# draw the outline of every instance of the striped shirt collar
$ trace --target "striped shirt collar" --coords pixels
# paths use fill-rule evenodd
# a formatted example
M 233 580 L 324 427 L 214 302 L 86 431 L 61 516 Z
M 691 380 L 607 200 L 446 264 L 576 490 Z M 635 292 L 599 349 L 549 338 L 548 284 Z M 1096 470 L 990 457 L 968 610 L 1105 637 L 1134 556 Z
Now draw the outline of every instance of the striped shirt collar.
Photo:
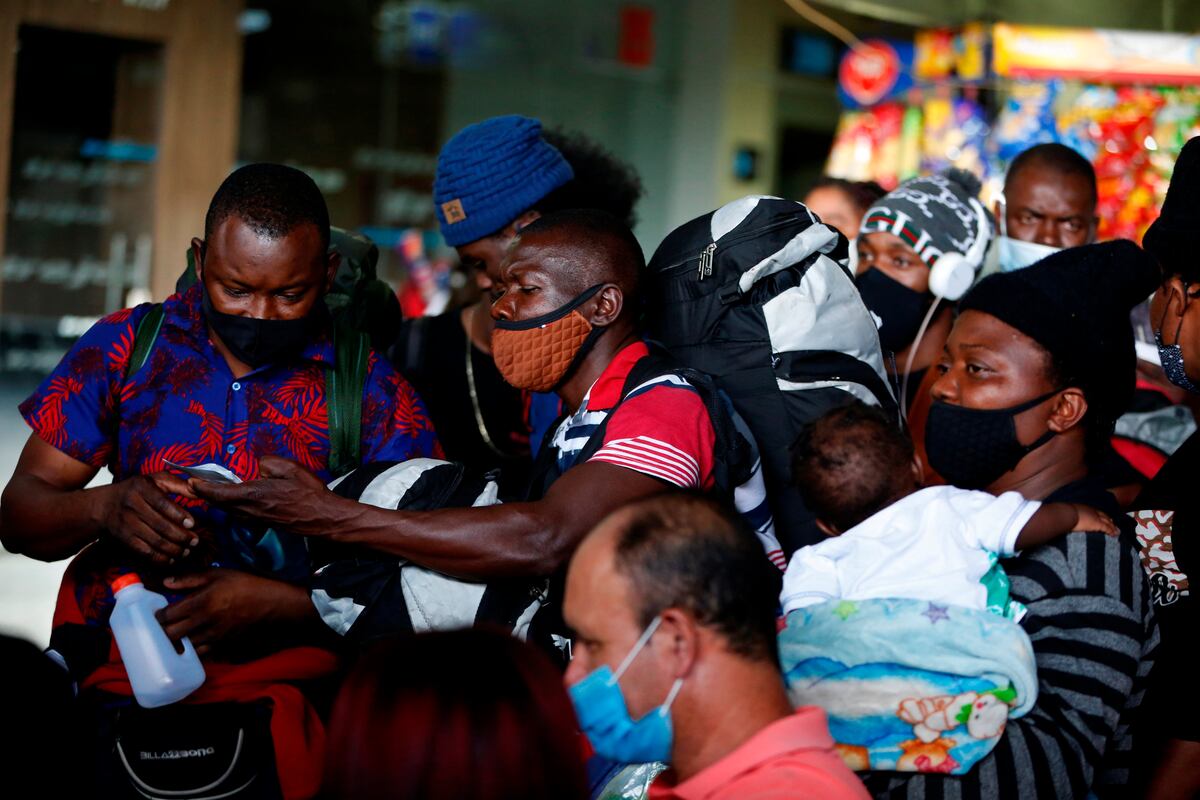
M 617 353 L 586 393 L 577 413 L 585 411 L 604 411 L 612 408 L 619 402 L 626 379 L 636 363 L 650 353 L 646 344 L 640 340 L 626 346 Z

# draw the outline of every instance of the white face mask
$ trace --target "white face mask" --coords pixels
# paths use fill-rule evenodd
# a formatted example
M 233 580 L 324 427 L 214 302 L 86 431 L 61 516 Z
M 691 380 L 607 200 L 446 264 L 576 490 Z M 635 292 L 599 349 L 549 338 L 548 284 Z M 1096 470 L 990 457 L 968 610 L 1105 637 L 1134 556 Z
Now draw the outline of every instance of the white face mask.
M 1002 235 L 997 238 L 998 252 L 998 262 L 1000 270 L 1004 272 L 1011 272 L 1025 268 L 1062 249 L 1038 243 L 1019 240 L 1011 238 L 1006 235 Z
M 1004 272 L 1012 272 L 1025 268 L 1062 249 L 1057 247 L 1007 237 L 1006 220 L 1006 200 L 1002 194 L 999 199 L 1000 209 L 999 217 L 1000 234 L 997 238 L 999 269 Z

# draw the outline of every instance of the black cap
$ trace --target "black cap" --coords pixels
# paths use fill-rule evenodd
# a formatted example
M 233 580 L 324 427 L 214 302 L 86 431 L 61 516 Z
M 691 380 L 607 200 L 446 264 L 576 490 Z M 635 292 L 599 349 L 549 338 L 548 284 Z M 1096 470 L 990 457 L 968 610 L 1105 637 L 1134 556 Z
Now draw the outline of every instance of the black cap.
M 1167 273 L 1181 275 L 1193 281 L 1200 280 L 1200 173 L 1200 137 L 1195 137 L 1184 145 L 1175 164 L 1169 187 L 1159 216 L 1143 236 L 1143 245 L 1159 262 Z
M 1110 426 L 1128 408 L 1134 393 L 1136 358 L 1129 312 L 1153 292 L 1159 281 L 1159 270 L 1153 258 L 1132 242 L 1119 240 L 1061 250 L 1024 269 L 991 275 L 978 283 L 960 302 L 960 310 L 976 310 L 993 316 L 1041 344 L 1062 368 L 1067 383 L 1082 388 L 1095 415 Z

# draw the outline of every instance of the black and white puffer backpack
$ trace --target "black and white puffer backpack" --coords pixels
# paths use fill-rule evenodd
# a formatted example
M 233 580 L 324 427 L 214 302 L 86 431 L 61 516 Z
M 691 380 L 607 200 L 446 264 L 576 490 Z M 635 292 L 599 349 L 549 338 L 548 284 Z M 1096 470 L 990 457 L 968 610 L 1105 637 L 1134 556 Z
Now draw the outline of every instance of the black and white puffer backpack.
M 502 627 L 521 639 L 530 639 L 538 633 L 534 619 L 548 595 L 548 579 L 508 580 L 481 583 L 461 580 L 388 555 L 364 551 L 325 551 L 316 559 L 327 563 L 316 572 L 311 585 L 311 597 L 323 621 L 347 640 L 360 641 L 392 634 L 463 628 L 481 624 Z M 403 462 L 376 462 L 362 466 L 331 483 L 329 488 L 340 496 L 383 508 L 419 511 L 456 507 L 477 507 L 498 504 L 498 485 L 488 477 L 469 476 L 461 464 L 419 457 Z M 536 644 L 552 649 L 548 632 Z
M 801 203 L 772 197 L 746 196 L 678 227 L 664 239 L 650 260 L 643 285 L 647 336 L 665 346 L 678 362 L 712 376 L 750 428 L 759 445 L 767 491 L 779 540 L 787 553 L 824 538 L 790 482 L 789 451 L 802 425 L 854 397 L 895 414 L 897 404 L 885 370 L 876 324 L 863 303 L 847 265 L 847 241 L 839 232 L 825 225 Z

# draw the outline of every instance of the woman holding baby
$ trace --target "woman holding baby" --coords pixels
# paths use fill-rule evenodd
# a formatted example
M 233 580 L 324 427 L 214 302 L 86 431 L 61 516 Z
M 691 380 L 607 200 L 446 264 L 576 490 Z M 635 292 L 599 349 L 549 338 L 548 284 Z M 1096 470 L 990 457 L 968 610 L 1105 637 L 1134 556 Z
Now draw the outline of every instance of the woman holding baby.
M 868 788 L 877 796 L 1052 797 L 1125 796 L 1135 781 L 1134 729 L 1159 637 L 1130 519 L 1123 515 L 1092 468 L 1134 392 L 1135 355 L 1129 313 L 1160 282 L 1155 260 L 1127 241 L 1062 250 L 1027 269 L 985 277 L 962 301 L 937 369 L 924 443 L 930 466 L 954 486 L 999 494 L 1013 490 L 1031 500 L 1085 504 L 1107 513 L 1123 527 L 1121 536 L 1082 532 L 1070 533 L 1004 561 L 1013 597 L 1029 609 L 1022 624 L 1034 645 L 1040 693 L 1033 711 L 1010 722 L 999 744 L 969 774 L 958 776 L 922 774 L 907 778 L 881 773 L 868 776 Z

